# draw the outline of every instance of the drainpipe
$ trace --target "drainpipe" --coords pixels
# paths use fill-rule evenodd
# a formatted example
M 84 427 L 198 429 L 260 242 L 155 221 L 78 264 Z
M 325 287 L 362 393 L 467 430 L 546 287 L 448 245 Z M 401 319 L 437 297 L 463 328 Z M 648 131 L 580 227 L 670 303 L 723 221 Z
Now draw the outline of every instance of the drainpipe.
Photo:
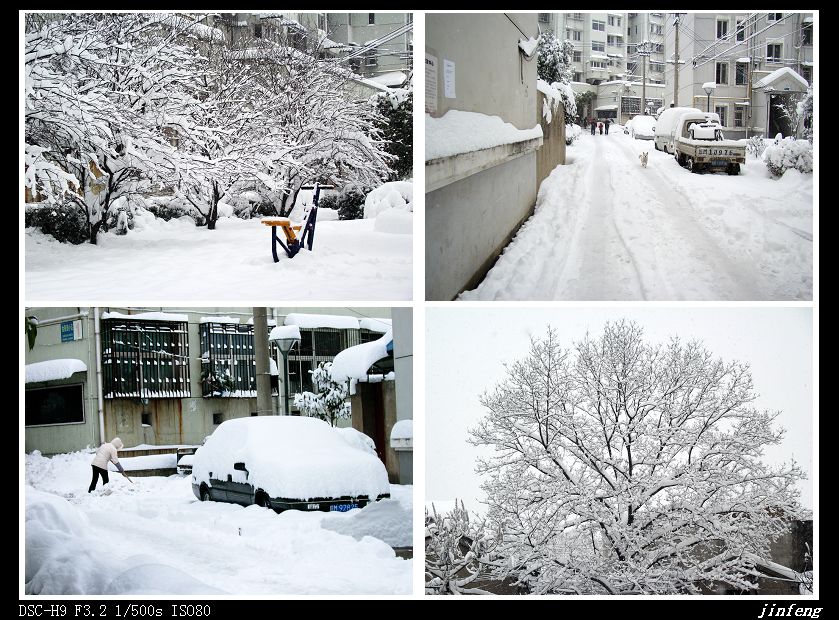
M 98 413 L 100 444 L 105 442 L 104 405 L 103 392 L 102 369 L 101 339 L 100 330 L 100 316 L 99 307 L 94 307 L 94 333 L 96 349 L 96 382 Z

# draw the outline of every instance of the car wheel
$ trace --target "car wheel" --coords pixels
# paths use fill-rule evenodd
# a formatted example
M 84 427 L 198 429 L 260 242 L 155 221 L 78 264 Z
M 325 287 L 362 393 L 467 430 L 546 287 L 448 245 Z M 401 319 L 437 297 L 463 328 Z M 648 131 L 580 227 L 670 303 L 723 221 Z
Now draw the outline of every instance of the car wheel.
M 688 170 L 693 173 L 698 173 L 699 169 L 698 166 L 694 163 L 694 159 L 690 157 L 687 157 L 686 161 L 686 165 Z
M 728 174 L 731 175 L 738 175 L 740 172 L 740 167 L 739 163 L 729 165 Z
M 208 489 L 205 485 L 201 485 L 200 491 L 201 501 L 211 501 L 211 499 L 210 494 Z

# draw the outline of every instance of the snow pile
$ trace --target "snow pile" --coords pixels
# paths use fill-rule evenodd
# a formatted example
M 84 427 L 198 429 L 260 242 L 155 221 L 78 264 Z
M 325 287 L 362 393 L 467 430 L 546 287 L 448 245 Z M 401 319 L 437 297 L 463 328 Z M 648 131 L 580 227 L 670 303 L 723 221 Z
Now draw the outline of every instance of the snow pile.
M 349 316 L 325 314 L 290 313 L 285 317 L 284 326 L 295 325 L 301 328 L 315 329 L 320 328 L 351 329 L 358 329 L 358 319 Z
M 173 453 L 171 454 L 145 455 L 132 457 L 120 458 L 120 462 L 126 471 L 130 472 L 132 471 L 162 469 L 175 469 L 177 465 L 177 455 Z M 113 463 L 109 463 L 109 470 L 113 472 L 119 471 Z
M 218 427 L 194 457 L 193 479 L 196 483 L 209 482 L 211 478 L 224 479 L 230 474 L 234 480 L 245 481 L 275 497 L 305 500 L 310 499 L 365 495 L 372 498 L 389 491 L 387 473 L 381 461 L 374 456 L 351 445 L 327 423 L 313 418 L 285 416 L 262 416 L 227 420 Z M 248 473 L 233 469 L 233 463 L 244 463 Z
M 412 420 L 410 419 L 398 421 L 393 427 L 391 431 L 391 440 L 396 439 L 413 439 Z
M 376 232 L 394 234 L 412 234 L 413 219 L 412 213 L 395 209 L 389 209 L 380 213 L 376 218 L 374 229 Z
M 811 173 L 813 169 L 813 151 L 812 144 L 807 140 L 799 140 L 789 137 L 781 140 L 776 140 L 774 144 L 770 145 L 765 149 L 763 157 L 767 167 L 773 176 L 782 176 L 787 170 L 794 169 L 802 173 Z
M 355 448 L 369 453 L 375 455 L 376 455 L 375 441 L 367 435 L 351 427 L 337 427 L 333 429 L 348 443 Z
M 269 341 L 285 339 L 295 339 L 299 341 L 301 337 L 299 325 L 295 324 L 285 324 L 287 325 L 273 327 L 269 336 Z
M 102 313 L 102 320 L 113 319 L 141 320 L 160 321 L 188 322 L 188 316 L 184 314 L 157 312 L 150 312 L 134 314 L 130 315 L 117 312 L 111 312 L 110 311 Z
M 239 324 L 241 319 L 237 317 L 223 316 L 204 316 L 199 319 L 200 324 L 210 323 L 229 324 Z
M 570 123 L 565 125 L 565 133 L 566 145 L 570 145 L 579 138 L 582 134 L 582 128 L 578 125 L 574 123 Z
M 449 110 L 444 116 L 437 118 L 426 115 L 426 128 L 425 132 L 426 144 L 425 161 L 474 151 L 541 138 L 543 134 L 540 124 L 532 128 L 522 130 L 496 116 L 491 116 L 479 113 L 456 110 Z
M 362 509 L 339 515 L 329 516 L 323 520 L 321 527 L 361 540 L 367 537 L 373 537 L 385 542 L 393 547 L 411 547 L 413 542 L 412 513 L 413 509 L 412 494 L 412 486 L 393 485 L 391 489 L 391 497 L 368 505 Z
M 377 361 L 388 356 L 387 346 L 392 340 L 392 333 L 389 329 L 382 337 L 376 340 L 351 347 L 343 350 L 334 359 L 330 371 L 334 381 L 345 381 L 351 379 L 364 379 L 370 367 Z
M 519 48 L 527 58 L 531 58 L 537 50 L 539 42 L 538 38 L 530 37 L 528 40 L 520 39 L 518 45 Z
M 375 218 L 381 213 L 391 209 L 401 210 L 407 212 L 413 212 L 412 198 L 413 196 L 413 183 L 410 181 L 395 181 L 385 183 L 374 189 L 366 196 L 364 206 L 364 218 Z
M 25 382 L 29 383 L 51 381 L 70 378 L 74 373 L 87 371 L 87 366 L 83 361 L 76 359 L 68 358 L 51 360 L 29 364 L 25 365 Z

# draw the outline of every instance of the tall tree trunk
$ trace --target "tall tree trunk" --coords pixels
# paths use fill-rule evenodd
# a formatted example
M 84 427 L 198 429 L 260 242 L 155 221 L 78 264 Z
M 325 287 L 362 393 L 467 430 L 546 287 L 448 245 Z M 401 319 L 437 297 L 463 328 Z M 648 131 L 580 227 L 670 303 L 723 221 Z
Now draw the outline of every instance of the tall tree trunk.
M 213 182 L 213 190 L 210 209 L 208 214 L 207 221 L 208 230 L 214 230 L 216 227 L 216 223 L 218 216 L 218 203 L 220 199 L 217 182 Z

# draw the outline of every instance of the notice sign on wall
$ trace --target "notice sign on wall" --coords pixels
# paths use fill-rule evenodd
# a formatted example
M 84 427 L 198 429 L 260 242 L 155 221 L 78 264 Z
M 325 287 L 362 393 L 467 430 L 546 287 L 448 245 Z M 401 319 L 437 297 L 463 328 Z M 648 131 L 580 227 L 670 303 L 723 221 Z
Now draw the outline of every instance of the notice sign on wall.
M 443 64 L 444 86 L 444 96 L 447 98 L 456 98 L 455 89 L 455 62 L 444 58 Z
M 60 328 L 61 342 L 70 342 L 82 339 L 82 324 L 81 320 L 77 320 L 73 321 L 61 321 Z
M 431 114 L 437 113 L 437 102 L 438 84 L 437 71 L 438 61 L 436 56 L 426 53 L 425 58 L 425 112 Z

